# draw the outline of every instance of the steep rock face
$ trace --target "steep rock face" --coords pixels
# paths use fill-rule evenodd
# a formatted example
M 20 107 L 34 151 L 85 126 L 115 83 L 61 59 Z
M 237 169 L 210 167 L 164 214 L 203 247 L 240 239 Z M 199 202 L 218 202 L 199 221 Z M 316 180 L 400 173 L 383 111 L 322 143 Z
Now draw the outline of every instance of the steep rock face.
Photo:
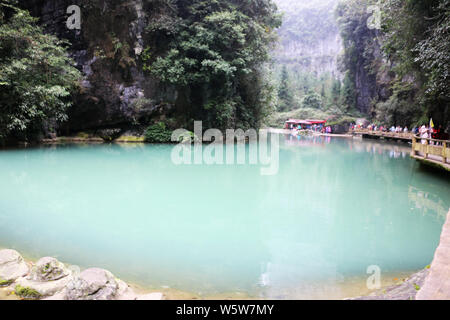
M 363 41 L 356 46 L 357 51 L 358 50 L 354 74 L 355 79 L 356 105 L 357 109 L 364 114 L 371 114 L 374 103 L 387 100 L 391 94 L 390 89 L 390 84 L 394 76 L 386 67 L 388 63 L 383 56 L 379 38 L 380 36 L 378 32 L 371 31 L 367 31 Z
M 376 80 L 374 75 L 368 73 L 363 63 L 358 63 L 355 74 L 355 80 L 356 102 L 356 106 L 359 111 L 365 114 L 369 113 L 371 106 L 371 102 L 377 95 L 376 84 Z
M 20 2 L 21 6 L 29 10 L 32 15 L 39 18 L 46 31 L 70 42 L 69 52 L 84 75 L 81 92 L 75 99 L 74 105 L 69 112 L 69 121 L 60 128 L 64 133 L 80 130 L 117 127 L 126 128 L 138 124 L 139 120 L 146 119 L 164 114 L 176 98 L 176 92 L 159 86 L 158 82 L 143 74 L 141 55 L 144 49 L 145 27 L 149 19 L 153 19 L 146 9 L 143 0 L 116 1 L 109 0 L 28 0 Z M 66 24 L 69 17 L 67 10 L 70 5 L 78 5 L 81 10 L 81 30 L 70 30 Z
M 274 0 L 285 18 L 282 26 L 279 31 L 280 43 L 276 50 L 275 55 L 277 60 L 282 63 L 289 64 L 293 63 L 299 64 L 304 72 L 309 72 L 318 75 L 329 73 L 337 77 L 341 77 L 337 59 L 342 49 L 342 40 L 340 36 L 338 27 L 334 18 L 334 9 L 338 0 L 314 0 L 307 2 L 292 0 Z
M 338 60 L 337 58 L 342 48 L 342 40 L 338 34 L 332 33 L 321 39 L 316 42 L 311 44 L 287 40 L 282 41 L 277 50 L 276 54 L 278 62 L 287 63 L 297 63 L 302 66 L 302 70 L 319 75 L 329 73 L 339 77 L 341 77 L 338 67 Z
M 383 39 L 384 35 L 381 29 L 375 27 L 367 22 L 375 18 L 369 9 L 367 2 L 361 1 L 340 1 L 336 9 L 336 20 L 338 24 L 344 48 L 339 58 L 339 66 L 344 74 L 347 84 L 345 89 L 346 93 L 346 102 L 350 107 L 354 107 L 362 113 L 368 115 L 374 116 L 374 106 L 378 102 L 387 100 L 391 94 L 390 89 L 390 83 L 395 75 L 390 70 L 392 69 L 387 57 L 383 52 Z M 355 101 L 350 100 L 350 96 L 355 97 Z

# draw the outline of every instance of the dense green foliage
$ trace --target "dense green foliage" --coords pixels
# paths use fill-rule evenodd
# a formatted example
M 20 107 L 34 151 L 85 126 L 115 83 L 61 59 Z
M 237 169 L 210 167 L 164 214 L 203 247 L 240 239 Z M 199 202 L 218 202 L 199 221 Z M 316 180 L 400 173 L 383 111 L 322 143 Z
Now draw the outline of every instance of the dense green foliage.
M 150 56 L 154 58 L 147 61 L 145 69 L 162 82 L 175 86 L 179 94 L 176 107 L 183 123 L 192 126 L 194 120 L 203 120 L 204 126 L 221 128 L 236 127 L 246 128 L 259 126 L 261 121 L 268 113 L 273 102 L 274 94 L 264 63 L 269 61 L 269 49 L 275 38 L 274 29 L 280 25 L 280 19 L 271 0 L 244 1 L 238 0 L 195 0 L 191 1 L 158 1 L 158 7 L 161 13 L 160 18 L 147 28 L 149 34 L 148 47 L 152 48 L 163 39 L 168 43 L 164 50 L 158 49 Z
M 309 91 L 303 98 L 302 103 L 302 107 L 304 108 L 308 108 L 321 109 L 322 107 L 322 96 L 313 91 Z
M 47 126 L 47 130 L 51 130 L 51 124 L 67 120 L 66 110 L 71 104 L 71 92 L 76 88 L 80 74 L 78 70 L 73 67 L 73 62 L 67 55 L 65 48 L 66 43 L 59 40 L 54 36 L 44 34 L 41 28 L 36 25 L 36 19 L 32 18 L 27 11 L 21 10 L 11 4 L 11 1 L 1 0 L 0 5 L 0 141 L 13 137 L 22 140 L 29 140 L 35 138 L 35 135 L 42 131 L 43 126 Z
M 449 72 L 450 62 L 450 0 L 411 0 L 407 1 L 391 0 L 383 2 L 383 30 L 385 37 L 383 41 L 383 48 L 388 58 L 396 63 L 393 69 L 395 76 L 392 87 L 393 94 L 390 98 L 391 106 L 387 115 L 395 119 L 398 113 L 401 118 L 405 117 L 410 121 L 418 124 L 427 122 L 431 116 L 441 125 L 448 126 L 450 119 L 449 111 L 450 95 L 450 76 Z
M 151 143 L 170 143 L 171 139 L 172 131 L 168 130 L 164 122 L 159 122 L 149 127 L 148 127 L 145 133 L 145 141 Z
M 450 1 L 447 0 L 440 3 L 435 10 L 433 20 L 433 24 L 427 29 L 428 36 L 415 45 L 413 52 L 417 55 L 415 62 L 420 63 L 420 67 L 426 71 L 427 82 L 428 86 L 425 94 L 430 97 L 441 98 L 447 101 L 450 97 L 450 75 L 449 71 L 450 63 Z
M 281 69 L 277 78 L 279 79 L 278 92 L 278 106 L 277 110 L 283 112 L 302 108 L 304 97 L 312 92 L 317 93 L 322 101 L 321 107 L 325 110 L 336 108 L 348 109 L 342 103 L 343 88 L 341 80 L 328 73 L 317 75 L 306 70 L 301 65 L 287 64 L 281 63 L 276 67 Z
M 278 109 L 281 111 L 286 111 L 292 109 L 294 101 L 293 100 L 293 95 L 289 83 L 290 81 L 287 69 L 285 65 L 284 65 L 281 73 L 281 77 L 280 84 L 278 92 L 279 105 Z
M 449 124 L 450 80 L 449 68 L 450 64 L 450 0 L 386 0 L 379 3 L 381 11 L 381 30 L 370 30 L 367 26 L 367 20 L 371 14 L 366 11 L 369 5 L 377 4 L 377 1 L 342 0 L 336 12 L 344 42 L 345 52 L 342 58 L 342 66 L 348 77 L 346 93 L 344 98 L 349 107 L 352 103 L 361 107 L 363 98 L 368 96 L 371 100 L 367 111 L 377 122 L 390 125 L 412 126 L 427 123 L 431 117 L 446 128 Z M 356 100 L 350 99 L 356 96 Z

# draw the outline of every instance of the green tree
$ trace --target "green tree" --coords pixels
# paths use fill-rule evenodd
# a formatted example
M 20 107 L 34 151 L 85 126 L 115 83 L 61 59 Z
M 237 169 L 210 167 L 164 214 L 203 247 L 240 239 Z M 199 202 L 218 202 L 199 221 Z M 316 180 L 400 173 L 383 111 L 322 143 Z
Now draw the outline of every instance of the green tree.
M 67 120 L 66 110 L 71 104 L 71 92 L 76 89 L 80 73 L 73 65 L 73 61 L 68 57 L 65 47 L 66 43 L 51 35 L 44 34 L 42 29 L 36 25 L 36 19 L 31 17 L 29 13 L 14 6 L 11 1 L 1 0 L 0 5 L 0 140 L 11 138 L 30 140 L 35 138 L 49 122 L 61 122 Z
M 279 106 L 279 110 L 282 111 L 286 111 L 292 109 L 293 105 L 293 97 L 289 84 L 289 75 L 286 66 L 284 65 L 282 69 L 281 76 L 280 84 L 278 92 Z
M 313 91 L 311 91 L 303 97 L 302 103 L 302 107 L 304 108 L 308 108 L 321 109 L 323 105 L 322 98 L 319 94 Z
M 267 80 L 264 64 L 269 61 L 269 50 L 275 39 L 274 29 L 280 25 L 280 18 L 276 12 L 276 7 L 271 0 L 247 1 L 229 0 L 217 1 L 194 0 L 173 2 L 170 9 L 171 21 L 178 21 L 172 34 L 168 36 L 168 50 L 156 58 L 150 68 L 153 75 L 164 83 L 174 85 L 179 93 L 176 107 L 184 117 L 183 122 L 193 125 L 192 120 L 204 120 L 204 127 L 258 127 L 267 112 L 266 107 L 271 104 L 273 86 Z M 158 36 L 157 28 L 150 31 L 150 38 Z
M 333 79 L 332 88 L 332 101 L 335 105 L 340 103 L 341 95 L 341 81 L 338 79 Z
M 353 81 L 351 76 L 349 72 L 347 72 L 344 78 L 343 86 L 342 88 L 343 110 L 345 112 L 347 112 L 353 109 L 356 109 L 356 97 L 354 81 Z

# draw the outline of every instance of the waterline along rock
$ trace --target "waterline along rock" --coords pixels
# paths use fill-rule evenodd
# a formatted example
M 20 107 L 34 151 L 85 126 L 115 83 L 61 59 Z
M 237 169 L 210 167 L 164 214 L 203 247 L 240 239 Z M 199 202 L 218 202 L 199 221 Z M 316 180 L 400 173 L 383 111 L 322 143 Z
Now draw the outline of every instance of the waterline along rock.
M 121 280 L 116 278 L 112 273 L 106 270 L 98 268 L 93 268 L 87 269 L 80 273 L 75 272 L 53 257 L 45 257 L 40 259 L 30 268 L 27 263 L 17 251 L 9 249 L 0 250 L 0 286 L 5 287 L 10 293 L 15 292 L 16 295 L 26 299 L 59 300 L 161 300 L 164 298 L 162 293 L 148 293 L 139 295 L 134 292 L 128 284 Z

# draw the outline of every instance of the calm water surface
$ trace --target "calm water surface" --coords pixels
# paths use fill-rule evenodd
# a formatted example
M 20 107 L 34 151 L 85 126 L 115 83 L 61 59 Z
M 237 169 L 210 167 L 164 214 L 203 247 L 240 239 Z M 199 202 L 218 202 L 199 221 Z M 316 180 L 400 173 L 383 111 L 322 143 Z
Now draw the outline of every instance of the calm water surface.
M 431 262 L 450 203 L 450 185 L 446 178 L 423 170 L 409 156 L 409 147 L 339 138 L 295 138 L 281 135 L 279 173 L 272 176 L 262 176 L 258 165 L 212 166 L 174 165 L 170 157 L 172 146 L 160 145 L 76 145 L 0 151 L 0 246 L 13 248 L 31 257 L 53 256 L 81 267 L 104 267 L 125 280 L 156 288 L 170 287 L 203 295 L 240 292 L 252 296 L 281 299 L 343 297 L 348 295 L 347 286 L 355 285 L 363 288 L 367 277 L 367 266 L 378 265 L 384 276 L 417 271 Z

